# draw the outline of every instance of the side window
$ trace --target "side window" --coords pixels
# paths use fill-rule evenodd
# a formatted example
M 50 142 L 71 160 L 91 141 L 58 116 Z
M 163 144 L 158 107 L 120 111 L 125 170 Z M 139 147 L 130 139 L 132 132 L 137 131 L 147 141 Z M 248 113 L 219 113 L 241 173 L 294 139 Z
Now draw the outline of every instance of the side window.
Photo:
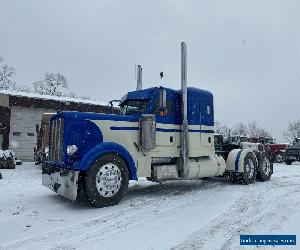
M 201 121 L 202 124 L 205 125 L 211 125 L 213 122 L 213 106 L 211 101 L 207 100 L 202 100 L 200 103 Z
M 13 136 L 20 136 L 21 134 L 21 132 L 13 132 Z

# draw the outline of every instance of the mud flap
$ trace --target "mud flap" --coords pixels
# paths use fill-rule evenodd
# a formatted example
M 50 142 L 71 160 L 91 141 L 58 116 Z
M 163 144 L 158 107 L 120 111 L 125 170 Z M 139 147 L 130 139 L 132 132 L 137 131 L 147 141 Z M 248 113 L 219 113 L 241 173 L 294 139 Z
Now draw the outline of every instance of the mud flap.
M 78 185 L 78 179 L 79 171 L 68 170 L 50 166 L 43 166 L 42 169 L 42 184 L 50 189 L 55 192 L 61 195 L 70 200 L 75 201 L 77 197 Z

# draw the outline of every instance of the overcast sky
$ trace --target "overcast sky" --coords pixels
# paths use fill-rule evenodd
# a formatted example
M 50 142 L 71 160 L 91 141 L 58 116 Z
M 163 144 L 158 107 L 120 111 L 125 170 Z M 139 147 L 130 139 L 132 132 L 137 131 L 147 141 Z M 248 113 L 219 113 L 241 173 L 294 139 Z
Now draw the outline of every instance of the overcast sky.
M 38 0 L 0 0 L 0 54 L 8 64 L 16 68 L 16 81 L 20 84 L 29 84 L 42 77 L 44 72 L 59 72 L 65 75 L 72 91 L 100 100 L 106 101 L 118 98 L 136 87 L 135 72 L 135 64 L 141 64 L 143 68 L 143 81 L 145 87 L 162 85 L 159 75 L 160 70 L 164 72 L 163 86 L 180 89 L 180 41 L 186 41 L 188 48 L 188 85 L 210 90 L 215 96 L 215 118 L 229 125 L 242 121 L 247 123 L 253 120 L 271 131 L 274 137 L 282 140 L 282 134 L 290 120 L 300 119 L 300 0 L 276 0 L 222 0 L 140 1 L 87 0 L 83 1 L 59 0 L 44 1 Z

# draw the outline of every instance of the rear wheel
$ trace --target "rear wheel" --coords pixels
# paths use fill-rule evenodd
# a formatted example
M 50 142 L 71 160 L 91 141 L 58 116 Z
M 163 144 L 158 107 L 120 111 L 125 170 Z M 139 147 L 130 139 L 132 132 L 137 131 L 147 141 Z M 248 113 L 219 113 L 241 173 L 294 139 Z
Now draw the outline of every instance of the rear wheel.
M 286 165 L 291 165 L 293 163 L 291 162 L 293 161 L 289 160 L 286 159 L 285 161 Z
M 246 184 L 244 185 L 250 184 L 255 182 L 256 176 L 257 162 L 256 158 L 254 154 L 250 152 L 248 152 L 245 157 L 244 160 L 243 173 L 239 173 L 239 177 L 238 179 L 241 184 Z
M 110 206 L 118 204 L 125 194 L 128 186 L 129 180 L 129 175 L 126 163 L 121 157 L 115 154 L 106 154 L 101 157 L 95 161 L 90 170 L 87 172 L 85 180 L 85 191 L 87 196 L 90 203 L 96 207 L 103 207 Z
M 258 160 L 258 166 L 257 179 L 262 181 L 266 181 L 270 180 L 273 170 L 273 165 L 270 158 L 269 154 L 267 152 L 263 152 L 259 155 Z

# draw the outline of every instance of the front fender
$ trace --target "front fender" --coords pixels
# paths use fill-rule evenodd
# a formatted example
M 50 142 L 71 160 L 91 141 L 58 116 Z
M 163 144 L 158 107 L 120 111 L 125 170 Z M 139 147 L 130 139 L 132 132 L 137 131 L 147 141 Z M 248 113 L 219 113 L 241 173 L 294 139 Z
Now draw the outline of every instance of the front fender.
M 73 168 L 80 171 L 84 171 L 89 170 L 92 165 L 93 162 L 98 158 L 107 153 L 114 153 L 118 154 L 124 158 L 124 159 L 127 163 L 128 168 L 132 180 L 137 180 L 136 167 L 133 159 L 129 152 L 122 146 L 119 144 L 111 142 L 104 142 L 94 147 L 86 153 L 82 160 L 81 160 L 73 165 Z

